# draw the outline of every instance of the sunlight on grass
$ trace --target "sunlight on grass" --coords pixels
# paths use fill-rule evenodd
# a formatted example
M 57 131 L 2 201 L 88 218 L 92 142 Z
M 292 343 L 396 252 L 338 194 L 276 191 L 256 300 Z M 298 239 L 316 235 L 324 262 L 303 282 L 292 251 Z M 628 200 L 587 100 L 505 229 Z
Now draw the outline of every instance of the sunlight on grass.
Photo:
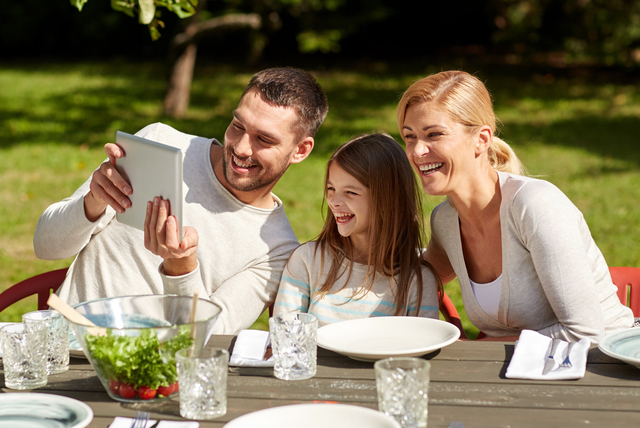
M 103 144 L 112 141 L 116 129 L 132 133 L 150 123 L 162 121 L 186 133 L 221 138 L 251 72 L 239 72 L 228 66 L 207 66 L 196 68 L 189 111 L 183 119 L 175 120 L 162 116 L 162 103 L 165 87 L 164 66 L 155 63 L 125 64 L 115 63 L 40 64 L 19 66 L 0 65 L 0 172 L 3 186 L 0 190 L 0 290 L 37 273 L 70 265 L 71 260 L 45 261 L 36 259 L 32 247 L 33 232 L 39 216 L 48 205 L 69 196 L 92 172 L 104 158 Z M 640 156 L 637 133 L 640 128 L 640 90 L 630 84 L 595 84 L 582 79 L 557 78 L 553 84 L 545 84 L 538 75 L 511 74 L 504 70 L 483 70 L 479 75 L 493 91 L 496 112 L 502 123 L 502 136 L 512 144 L 532 175 L 551 181 L 567 194 L 583 213 L 595 239 L 610 265 L 640 266 L 639 232 Z M 330 101 L 330 112 L 316 139 L 316 145 L 310 158 L 298 165 L 292 165 L 274 191 L 283 201 L 295 232 L 301 242 L 315 238 L 323 224 L 321 209 L 325 163 L 333 149 L 361 132 L 386 131 L 400 141 L 395 122 L 395 106 L 403 90 L 424 75 L 444 69 L 439 63 L 419 73 L 412 71 L 390 72 L 384 67 L 373 67 L 368 71 L 346 70 L 312 71 L 324 88 Z M 35 298 L 13 306 L 0 314 L 0 321 L 19 320 L 21 313 L 35 308 Z M 455 281 L 444 287 L 461 313 L 465 327 L 473 337 L 475 331 L 464 314 L 458 285 Z M 443 199 L 424 197 L 426 216 Z M 266 312 L 254 326 L 266 329 Z

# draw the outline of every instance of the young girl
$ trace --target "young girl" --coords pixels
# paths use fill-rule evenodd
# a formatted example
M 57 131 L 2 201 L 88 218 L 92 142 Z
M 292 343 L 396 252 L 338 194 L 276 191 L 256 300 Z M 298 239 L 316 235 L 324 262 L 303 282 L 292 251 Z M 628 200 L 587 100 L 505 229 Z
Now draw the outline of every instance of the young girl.
M 298 311 L 311 313 L 317 317 L 320 325 L 345 320 L 375 316 L 406 315 L 438 318 L 438 290 L 440 285 L 430 266 L 421 258 L 422 238 L 422 213 L 419 190 L 413 171 L 401 146 L 390 136 L 383 134 L 368 134 L 357 137 L 338 148 L 328 162 L 325 183 L 325 198 L 328 208 L 325 224 L 317 240 L 305 243 L 293 252 L 283 273 L 274 308 L 276 314 Z

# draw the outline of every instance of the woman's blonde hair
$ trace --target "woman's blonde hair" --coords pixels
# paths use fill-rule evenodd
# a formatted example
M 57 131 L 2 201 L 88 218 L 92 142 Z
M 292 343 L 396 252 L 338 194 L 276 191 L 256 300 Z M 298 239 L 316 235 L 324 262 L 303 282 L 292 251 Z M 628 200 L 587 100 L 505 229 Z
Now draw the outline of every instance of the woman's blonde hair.
M 491 97 L 486 87 L 478 78 L 462 71 L 444 71 L 421 79 L 411 85 L 404 93 L 397 107 L 397 123 L 401 136 L 407 109 L 411 106 L 429 102 L 434 104 L 437 109 L 447 113 L 453 121 L 475 129 L 485 125 L 490 126 L 494 135 L 488 153 L 488 159 L 492 167 L 497 170 L 521 175 L 525 175 L 525 169 L 513 150 L 506 142 L 497 137 L 497 119 L 494 112 Z
M 428 263 L 422 259 L 419 249 L 423 248 L 423 223 L 421 201 L 421 191 L 411 166 L 400 144 L 387 134 L 373 133 L 358 136 L 338 148 L 329 159 L 326 171 L 324 205 L 327 200 L 327 188 L 330 166 L 335 163 L 370 190 L 369 225 L 369 244 L 366 279 L 356 294 L 364 294 L 371 289 L 377 273 L 390 277 L 390 285 L 395 295 L 396 315 L 408 315 L 411 282 L 416 279 L 417 302 L 415 314 L 419 313 L 422 296 L 422 265 L 429 266 L 438 281 L 438 277 Z M 330 255 L 330 267 L 326 278 L 318 293 L 327 293 L 338 279 L 346 273 L 348 282 L 353 268 L 351 239 L 339 235 L 335 218 L 331 210 L 327 209 L 325 224 L 317 239 L 316 251 L 321 251 L 321 267 L 320 272 L 324 272 L 325 254 Z

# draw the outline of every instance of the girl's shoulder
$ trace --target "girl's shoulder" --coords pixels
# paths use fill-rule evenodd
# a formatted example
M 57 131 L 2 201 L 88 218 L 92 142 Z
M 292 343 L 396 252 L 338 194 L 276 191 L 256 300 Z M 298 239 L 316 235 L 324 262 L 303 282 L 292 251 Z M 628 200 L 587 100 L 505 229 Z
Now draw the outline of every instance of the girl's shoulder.
M 429 266 L 423 263 L 421 266 L 422 280 L 423 285 L 432 285 L 436 287 L 437 287 L 438 282 L 436 278 L 436 275 Z
M 296 259 L 312 260 L 315 258 L 320 256 L 320 244 L 316 241 L 308 241 L 298 246 L 292 253 L 290 257 L 290 260 L 295 258 Z

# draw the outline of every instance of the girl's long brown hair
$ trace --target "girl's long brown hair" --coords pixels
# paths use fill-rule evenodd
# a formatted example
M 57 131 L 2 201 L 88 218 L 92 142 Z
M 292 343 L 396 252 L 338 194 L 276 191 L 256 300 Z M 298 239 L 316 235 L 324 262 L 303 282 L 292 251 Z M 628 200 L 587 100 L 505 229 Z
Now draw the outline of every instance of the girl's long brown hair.
M 390 277 L 390 283 L 395 295 L 396 315 L 407 315 L 410 285 L 415 277 L 417 288 L 416 316 L 419 312 L 423 294 L 421 265 L 426 265 L 433 271 L 430 265 L 421 256 L 420 249 L 424 248 L 421 191 L 411 166 L 401 146 L 390 135 L 379 133 L 359 135 L 338 148 L 329 159 L 326 171 L 323 207 L 327 200 L 327 187 L 330 166 L 335 163 L 369 189 L 371 200 L 369 211 L 370 221 L 366 279 L 356 296 L 368 292 L 374 284 L 376 273 Z M 326 279 L 318 293 L 327 293 L 339 277 L 346 273 L 348 282 L 353 268 L 352 257 L 353 248 L 350 239 L 339 234 L 335 218 L 328 206 L 324 227 L 317 238 L 316 251 L 321 251 L 321 267 L 320 272 L 324 272 L 325 254 L 329 253 L 331 265 Z M 347 268 L 340 269 L 345 260 Z

